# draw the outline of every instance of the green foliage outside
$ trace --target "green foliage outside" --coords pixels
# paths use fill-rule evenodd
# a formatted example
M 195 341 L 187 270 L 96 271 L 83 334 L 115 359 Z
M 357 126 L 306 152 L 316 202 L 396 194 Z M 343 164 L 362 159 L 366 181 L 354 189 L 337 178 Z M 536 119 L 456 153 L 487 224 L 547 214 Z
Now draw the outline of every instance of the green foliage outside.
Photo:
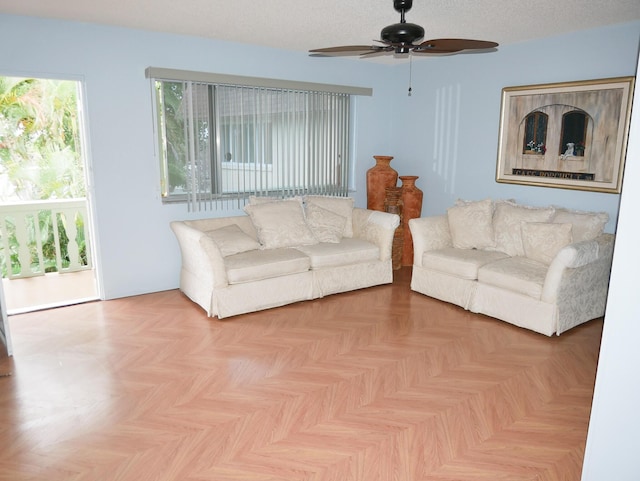
M 163 179 L 167 179 L 168 185 L 163 186 L 163 192 L 171 193 L 177 188 L 185 188 L 187 184 L 187 172 L 186 153 L 187 147 L 185 139 L 185 120 L 182 114 L 182 106 L 184 85 L 180 82 L 156 81 L 156 90 L 159 116 L 162 123 L 161 128 L 161 144 L 160 148 L 166 163 L 163 166 L 164 171 Z
M 82 198 L 86 197 L 80 139 L 77 82 L 69 81 L 6 77 L 0 77 L 0 204 L 17 203 L 26 201 Z M 42 210 L 36 215 L 44 256 L 45 272 L 57 271 L 53 223 L 56 222 L 60 233 L 61 262 L 63 267 L 69 264 L 67 249 L 68 240 L 62 217 L 52 219 L 51 210 Z M 8 217 L 5 224 L 11 260 L 9 267 L 3 255 L 0 262 L 3 275 L 7 275 L 9 269 L 15 273 L 21 270 L 18 260 L 18 244 L 15 233 L 15 221 Z M 36 235 L 35 219 L 31 216 L 27 223 L 30 250 L 34 268 L 37 264 Z M 78 218 L 72 220 L 78 228 L 78 240 L 82 262 L 87 262 L 86 242 L 84 238 L 84 219 Z M 0 251 L 4 249 L 5 240 L 1 240 Z

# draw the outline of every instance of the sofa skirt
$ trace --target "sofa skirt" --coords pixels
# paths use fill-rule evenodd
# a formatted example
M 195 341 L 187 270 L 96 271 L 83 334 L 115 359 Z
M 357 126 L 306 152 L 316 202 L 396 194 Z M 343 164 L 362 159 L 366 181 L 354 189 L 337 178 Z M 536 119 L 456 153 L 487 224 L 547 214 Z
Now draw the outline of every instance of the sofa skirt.
M 478 281 L 460 278 L 434 270 L 415 265 L 414 264 L 411 282 L 411 289 L 415 291 L 440 300 L 457 305 L 468 310 L 474 297 Z
M 214 293 L 217 310 L 209 315 L 216 315 L 220 319 L 227 317 L 277 307 L 301 301 L 313 299 L 313 276 L 311 271 L 304 272 L 244 283 L 229 285 L 223 288 L 216 289 Z

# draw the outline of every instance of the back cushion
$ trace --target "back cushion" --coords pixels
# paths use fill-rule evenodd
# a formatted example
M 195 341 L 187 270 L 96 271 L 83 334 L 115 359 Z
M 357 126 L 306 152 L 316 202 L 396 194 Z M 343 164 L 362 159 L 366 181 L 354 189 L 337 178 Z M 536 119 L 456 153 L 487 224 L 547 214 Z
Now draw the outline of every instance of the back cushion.
M 454 248 L 471 249 L 481 249 L 495 246 L 494 231 L 492 222 L 493 210 L 493 205 L 491 199 L 487 199 L 482 201 L 470 202 L 452 207 L 447 210 L 447 215 Z
M 552 222 L 561 224 L 566 223 L 572 224 L 572 228 L 573 242 L 578 242 L 587 240 L 591 240 L 603 233 L 605 226 L 609 219 L 609 215 L 604 212 L 592 212 L 576 211 L 563 208 L 557 208 Z
M 555 210 L 553 207 L 543 208 L 538 208 L 519 205 L 508 202 L 502 202 L 495 205 L 495 209 L 493 221 L 495 240 L 496 241 L 495 250 L 501 251 L 511 256 L 525 256 L 522 240 L 522 223 L 541 222 L 550 222 Z

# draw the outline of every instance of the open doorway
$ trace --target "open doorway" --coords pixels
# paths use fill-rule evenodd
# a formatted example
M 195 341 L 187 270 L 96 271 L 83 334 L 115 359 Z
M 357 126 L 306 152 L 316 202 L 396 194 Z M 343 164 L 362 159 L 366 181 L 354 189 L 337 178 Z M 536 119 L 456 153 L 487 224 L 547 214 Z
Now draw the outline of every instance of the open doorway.
M 87 165 L 84 145 L 82 95 L 81 82 L 68 80 L 0 76 L 0 265 L 6 308 L 8 315 L 98 299 L 97 279 L 92 248 L 92 224 L 86 177 Z

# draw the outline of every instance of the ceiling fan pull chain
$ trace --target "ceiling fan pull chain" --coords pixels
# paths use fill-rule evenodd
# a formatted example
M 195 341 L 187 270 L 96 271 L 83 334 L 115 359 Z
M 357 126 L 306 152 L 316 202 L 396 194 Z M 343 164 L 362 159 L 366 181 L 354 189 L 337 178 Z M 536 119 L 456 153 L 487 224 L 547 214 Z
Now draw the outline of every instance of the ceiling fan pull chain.
M 412 56 L 410 52 L 409 57 L 410 66 L 409 69 L 409 81 L 408 96 L 410 97 L 412 94 Z

